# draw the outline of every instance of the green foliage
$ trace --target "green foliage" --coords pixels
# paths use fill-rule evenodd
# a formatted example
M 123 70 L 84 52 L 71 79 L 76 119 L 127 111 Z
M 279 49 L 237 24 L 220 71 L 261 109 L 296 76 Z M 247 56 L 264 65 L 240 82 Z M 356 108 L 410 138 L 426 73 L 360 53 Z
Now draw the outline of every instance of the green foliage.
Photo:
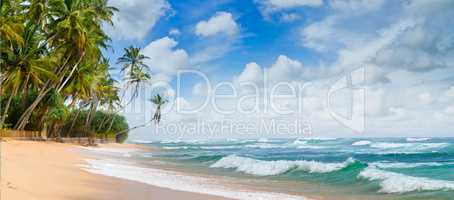
M 102 111 L 98 111 L 93 115 L 93 119 L 91 122 L 89 130 L 96 132 L 97 136 L 101 138 L 103 137 L 116 138 L 116 133 L 128 129 L 128 124 L 125 117 L 118 114 L 113 114 Z M 69 116 L 65 122 L 64 128 L 66 131 L 67 137 L 85 137 L 88 135 L 87 128 L 84 126 L 89 112 L 87 110 L 83 110 L 75 109 L 70 112 Z M 128 132 L 126 132 L 121 136 L 125 138 L 119 141 L 123 141 L 127 138 Z M 100 124 L 103 124 L 103 126 L 99 127 Z M 110 120 L 113 119 L 113 121 Z
M 110 39 L 103 29 L 104 24 L 112 24 L 112 18 L 117 9 L 107 5 L 107 0 L 1 0 L 0 7 L 0 128 L 4 127 L 29 130 L 40 130 L 47 128 L 57 136 L 61 134 L 71 136 L 78 136 L 77 131 L 86 133 L 90 132 L 111 135 L 116 131 L 125 130 L 128 126 L 124 117 L 113 113 L 119 105 L 118 89 L 109 73 L 109 61 L 103 56 L 103 50 L 109 47 Z M 141 73 L 137 82 L 148 78 Z M 138 51 L 134 55 L 141 55 Z

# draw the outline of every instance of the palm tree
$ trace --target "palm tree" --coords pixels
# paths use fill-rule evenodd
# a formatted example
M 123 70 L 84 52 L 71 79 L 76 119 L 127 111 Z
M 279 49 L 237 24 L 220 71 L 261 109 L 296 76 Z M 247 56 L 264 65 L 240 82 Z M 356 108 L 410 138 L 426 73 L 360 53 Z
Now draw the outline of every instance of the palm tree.
M 0 5 L 0 36 L 1 34 L 0 46 L 5 46 L 4 42 L 12 42 L 23 43 L 23 39 L 20 34 L 23 29 L 23 21 L 21 16 L 17 14 L 20 9 L 20 5 L 21 1 L 15 0 L 1 0 Z
M 131 46 L 124 49 L 125 53 L 118 59 L 117 64 L 123 64 L 121 71 L 122 73 L 126 73 L 126 81 L 125 92 L 131 85 L 133 88 L 133 92 L 129 101 L 137 97 L 138 91 L 142 84 L 150 80 L 151 77 L 148 72 L 149 70 L 149 66 L 145 64 L 145 60 L 150 58 L 140 53 L 140 48 Z
M 151 99 L 149 100 L 156 105 L 156 110 L 152 120 L 156 120 L 154 121 L 158 124 L 160 122 L 161 118 L 161 106 L 168 102 L 168 100 L 166 99 L 164 99 L 158 94 Z
M 20 94 L 26 97 L 31 85 L 38 88 L 43 85 L 46 79 L 51 80 L 55 78 L 51 71 L 51 68 L 53 64 L 52 60 L 45 56 L 43 57 L 46 53 L 46 49 L 39 45 L 41 38 L 39 34 L 36 34 L 38 28 L 32 24 L 27 24 L 20 34 L 20 35 L 23 40 L 22 44 L 15 43 L 11 45 L 9 49 L 5 49 L 4 52 L 8 51 L 8 56 L 5 56 L 2 67 L 5 68 L 5 79 L 2 84 L 5 89 L 11 92 L 0 119 L 0 128 L 2 127 L 8 112 L 12 98 L 17 95 L 20 89 Z M 22 98 L 24 104 L 25 106 L 25 98 Z
M 60 65 L 54 69 L 54 73 L 59 79 L 55 81 L 47 81 L 41 89 L 38 95 L 34 101 L 21 116 L 15 127 L 17 129 L 23 129 L 27 123 L 32 113 L 41 101 L 43 100 L 44 96 L 54 88 L 59 92 L 65 87 L 81 63 L 96 63 L 102 54 L 100 48 L 107 47 L 106 43 L 109 39 L 102 29 L 102 23 L 105 22 L 111 23 L 111 17 L 116 9 L 112 7 L 107 7 L 107 1 L 103 0 L 93 0 L 89 1 L 79 0 L 49 0 L 47 9 L 49 13 L 46 19 L 49 23 L 45 26 L 49 29 L 46 39 L 44 43 L 52 49 L 54 55 L 60 57 Z
M 163 98 L 161 95 L 158 94 L 156 95 L 150 99 L 151 102 L 156 105 L 156 110 L 151 120 L 143 124 L 127 129 L 116 133 L 116 135 L 122 134 L 123 133 L 128 132 L 135 129 L 147 126 L 149 124 L 154 121 L 157 123 L 155 124 L 159 124 L 161 120 L 161 111 L 162 105 L 163 105 L 168 102 L 168 100 Z
M 103 130 L 112 126 L 112 122 L 121 122 L 123 126 L 115 126 L 115 131 L 126 129 L 124 118 L 115 113 L 116 109 L 123 108 L 119 96 L 119 90 L 109 73 L 109 62 L 103 58 L 104 50 L 108 48 L 110 39 L 103 29 L 104 24 L 112 24 L 112 16 L 117 9 L 108 5 L 106 0 L 0 0 L 0 100 L 4 100 L 0 105 L 0 129 L 6 122 L 15 124 L 14 129 L 22 129 L 39 130 L 49 125 L 50 131 L 66 126 L 70 129 L 77 124 L 81 126 L 89 124 L 88 131 Z M 117 61 L 123 64 L 122 70 L 127 88 L 134 88 L 131 100 L 136 99 L 140 88 L 150 80 L 149 68 L 144 61 L 149 58 L 140 53 L 140 48 L 130 47 L 125 50 L 125 54 Z M 99 109 L 109 110 L 100 124 L 93 125 L 92 120 Z M 118 117 L 108 125 L 110 116 Z M 84 114 L 78 120 L 79 112 Z M 75 120 L 67 118 L 71 115 Z
M 109 132 L 115 119 L 115 115 L 123 109 L 133 101 L 137 97 L 139 93 L 139 89 L 144 85 L 148 83 L 152 76 L 148 73 L 149 69 L 149 66 L 145 64 L 145 60 L 150 58 L 140 53 L 140 48 L 131 46 L 124 49 L 124 54 L 117 60 L 117 64 L 123 64 L 120 71 L 125 74 L 126 83 L 123 89 L 123 93 L 120 98 L 120 108 L 116 111 L 112 113 L 108 130 Z M 122 105 L 121 102 L 124 98 L 129 87 L 133 87 L 133 91 L 130 98 Z M 104 122 L 101 123 L 104 124 Z

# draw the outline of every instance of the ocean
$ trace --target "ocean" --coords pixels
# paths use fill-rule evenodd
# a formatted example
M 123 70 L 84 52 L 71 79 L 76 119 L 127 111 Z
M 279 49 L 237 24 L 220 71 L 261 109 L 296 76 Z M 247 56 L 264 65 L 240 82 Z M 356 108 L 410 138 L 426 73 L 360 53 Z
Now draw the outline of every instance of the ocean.
M 454 138 L 364 138 L 360 139 L 330 138 L 270 139 L 263 138 L 259 139 L 197 140 L 141 141 L 134 142 L 162 150 L 147 152 L 123 152 L 117 161 L 90 160 L 86 169 L 91 172 L 139 181 L 158 186 L 194 192 L 199 192 L 240 199 L 328 199 L 351 200 L 355 199 L 424 200 L 443 200 L 454 199 Z M 120 155 L 113 151 L 112 155 Z

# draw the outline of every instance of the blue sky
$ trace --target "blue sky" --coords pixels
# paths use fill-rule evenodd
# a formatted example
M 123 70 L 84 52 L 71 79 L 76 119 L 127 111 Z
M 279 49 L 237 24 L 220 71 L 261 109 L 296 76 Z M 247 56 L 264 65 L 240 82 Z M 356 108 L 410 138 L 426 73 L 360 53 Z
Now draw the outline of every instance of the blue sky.
M 296 115 L 281 115 L 274 113 L 246 114 L 240 113 L 220 115 L 211 108 L 206 108 L 198 114 L 185 115 L 171 110 L 164 117 L 164 125 L 174 123 L 182 124 L 206 120 L 214 121 L 228 118 L 239 119 L 300 119 L 310 124 L 312 133 L 317 136 L 354 137 L 370 136 L 377 137 L 393 136 L 397 133 L 402 136 L 452 136 L 454 113 L 454 20 L 454 2 L 449 0 L 420 1 L 414 0 L 391 1 L 379 0 L 236 0 L 203 1 L 195 0 L 182 1 L 162 0 L 111 0 L 110 4 L 121 9 L 114 19 L 115 27 L 105 27 L 112 37 L 113 50 L 106 53 L 113 63 L 122 53 L 122 49 L 132 44 L 141 47 L 144 54 L 152 57 L 148 62 L 153 74 L 152 85 L 159 82 L 168 83 L 173 87 L 166 91 L 170 100 L 189 107 L 200 104 L 212 91 L 202 92 L 206 85 L 200 77 L 190 76 L 185 77 L 181 96 L 175 95 L 177 71 L 183 69 L 193 69 L 205 74 L 212 84 L 229 81 L 243 94 L 250 94 L 238 85 L 242 82 L 258 82 L 263 92 L 271 87 L 261 85 L 263 72 L 269 72 L 270 83 L 287 82 L 294 85 L 312 83 L 302 95 L 305 113 Z M 365 91 L 365 127 L 359 134 L 332 117 L 325 104 L 327 91 L 336 80 L 360 67 L 365 68 L 365 81 L 360 85 Z M 156 131 L 152 126 L 133 132 L 139 138 L 160 137 L 184 137 L 184 135 L 166 135 L 165 131 Z M 125 111 L 131 124 L 138 124 L 147 120 L 154 107 L 144 102 L 145 114 L 141 118 Z M 295 109 L 295 97 L 280 101 L 283 107 Z M 143 100 L 153 92 L 151 85 L 140 95 Z M 339 104 L 342 111 L 349 103 L 342 99 Z M 239 99 L 223 102 L 226 106 L 234 104 Z M 244 137 L 233 133 L 226 133 L 221 136 Z M 265 96 L 261 91 L 256 98 L 264 100 Z

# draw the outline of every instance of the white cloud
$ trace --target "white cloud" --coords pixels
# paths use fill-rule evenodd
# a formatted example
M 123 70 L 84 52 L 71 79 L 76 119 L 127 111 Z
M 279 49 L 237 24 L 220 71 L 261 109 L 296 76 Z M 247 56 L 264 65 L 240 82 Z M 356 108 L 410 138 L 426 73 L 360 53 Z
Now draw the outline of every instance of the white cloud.
M 173 28 L 169 30 L 169 35 L 173 36 L 177 36 L 181 34 L 179 30 L 177 28 Z
M 401 34 L 415 26 L 414 20 L 408 19 L 404 19 L 393 24 L 389 27 L 381 32 L 377 38 L 369 41 L 357 46 L 349 48 L 342 49 L 339 51 L 339 55 L 338 62 L 341 67 L 357 67 L 362 64 L 366 63 L 375 58 L 377 52 L 387 47 L 395 41 Z
M 338 20 L 338 16 L 329 16 L 325 20 L 318 22 L 313 23 L 301 30 L 301 34 L 303 46 L 319 51 L 325 51 L 334 47 L 338 46 L 340 41 L 337 41 L 333 38 L 337 38 L 342 41 L 344 37 L 338 37 L 340 30 L 334 27 Z M 345 34 L 340 34 L 343 35 Z
M 197 65 L 198 64 L 207 62 L 221 58 L 230 51 L 235 48 L 235 46 L 236 38 L 227 39 L 225 38 L 211 38 L 213 39 L 209 41 L 207 40 L 202 41 L 204 42 L 199 43 L 201 46 L 198 51 L 194 52 L 191 56 L 190 60 L 191 64 Z
M 269 68 L 268 73 L 270 80 L 275 81 L 289 81 L 301 78 L 303 73 L 303 64 L 297 60 L 293 60 L 284 55 L 280 55 L 277 59 L 275 63 Z
M 237 24 L 233 18 L 232 14 L 227 12 L 218 12 L 213 16 L 209 19 L 205 21 L 205 20 L 198 22 L 195 28 L 195 33 L 199 36 L 205 36 L 203 37 L 212 36 L 220 33 L 224 33 L 231 36 L 235 35 L 238 33 L 239 29 Z
M 261 67 L 256 63 L 255 62 L 251 62 L 246 65 L 244 69 L 239 76 L 235 76 L 233 79 L 235 83 L 248 82 L 256 82 L 256 83 L 262 80 L 263 76 L 263 72 Z
M 315 7 L 322 6 L 323 4 L 323 0 L 266 0 L 264 1 L 259 1 L 262 11 L 266 14 L 283 10 L 300 7 L 304 6 Z
M 143 39 L 146 35 L 154 26 L 159 19 L 164 16 L 171 10 L 170 4 L 165 0 L 110 0 L 109 4 L 119 9 L 119 12 L 115 13 L 114 18 L 113 16 L 114 27 L 106 26 L 106 28 L 109 33 L 114 39 L 127 40 L 139 40 Z
M 284 13 L 280 16 L 280 20 L 284 22 L 291 22 L 301 19 L 301 16 L 295 13 Z
M 206 86 L 207 85 L 201 82 L 199 82 L 195 84 L 192 89 L 192 94 L 196 96 L 207 95 L 208 93 L 208 87 Z
M 361 14 L 365 12 L 368 12 L 379 9 L 384 3 L 384 0 L 337 0 L 331 2 L 331 6 L 335 9 L 339 10 L 343 12 L 352 12 L 354 11 L 356 13 L 349 13 L 356 15 Z
M 430 93 L 423 93 L 419 95 L 418 98 L 419 102 L 424 105 L 426 105 L 430 104 L 434 102 L 434 99 Z
M 338 60 L 331 65 L 341 70 L 350 69 L 366 64 L 377 65 L 385 74 L 392 70 L 401 69 L 412 71 L 427 71 L 445 67 L 452 63 L 453 48 L 446 44 L 454 38 L 452 31 L 445 29 L 453 24 L 447 18 L 454 15 L 447 15 L 450 6 L 444 1 L 439 1 L 428 4 L 413 1 L 401 5 L 405 8 L 402 15 L 393 19 L 394 23 L 381 25 L 368 21 L 371 27 L 367 29 L 355 26 L 351 21 L 361 24 L 364 19 L 370 20 L 369 16 L 374 12 L 383 7 L 384 1 L 378 0 L 374 1 L 340 1 L 332 2 L 331 6 L 335 8 L 334 13 L 322 20 L 311 24 L 301 30 L 301 38 L 303 46 L 313 49 L 322 53 L 331 52 L 338 55 Z
M 153 74 L 157 74 L 163 76 L 165 80 L 165 78 L 170 79 L 173 74 L 174 76 L 178 69 L 190 67 L 189 61 L 189 57 L 186 51 L 182 49 L 175 49 L 178 43 L 170 37 L 165 37 L 160 39 L 153 41 L 146 46 L 143 50 L 143 54 L 151 58 L 146 60 L 146 64 L 150 66 Z
M 262 81 L 265 75 L 263 70 L 266 70 L 267 76 L 270 82 L 285 81 L 300 81 L 302 76 L 304 72 L 303 64 L 297 60 L 293 60 L 284 55 L 280 55 L 272 65 L 266 69 L 262 69 L 257 63 L 253 62 L 246 64 L 244 69 L 239 75 L 234 77 L 233 79 L 235 83 L 245 82 L 249 81 L 250 82 L 254 82 L 258 83 Z

